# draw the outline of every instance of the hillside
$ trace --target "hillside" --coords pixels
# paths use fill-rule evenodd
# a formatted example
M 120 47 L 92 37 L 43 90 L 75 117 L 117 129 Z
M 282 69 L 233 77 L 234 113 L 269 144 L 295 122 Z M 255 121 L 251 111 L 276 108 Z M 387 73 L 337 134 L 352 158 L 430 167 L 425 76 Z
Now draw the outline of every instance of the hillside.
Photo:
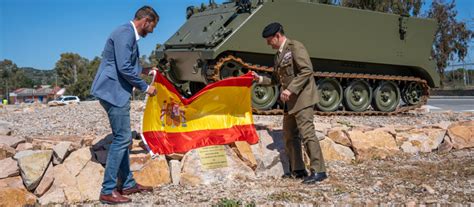
M 54 83 L 55 79 L 55 74 L 54 70 L 45 70 L 37 69 L 30 67 L 23 67 L 19 69 L 22 70 L 23 70 L 28 78 L 34 81 L 35 84 L 50 84 Z

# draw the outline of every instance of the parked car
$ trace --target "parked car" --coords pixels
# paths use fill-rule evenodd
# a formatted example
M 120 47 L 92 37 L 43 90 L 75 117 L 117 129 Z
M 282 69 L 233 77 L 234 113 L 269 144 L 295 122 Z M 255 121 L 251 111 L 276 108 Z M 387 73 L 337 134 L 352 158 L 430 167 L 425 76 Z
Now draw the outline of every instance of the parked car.
M 80 101 L 79 97 L 75 96 L 61 96 L 56 99 L 47 103 L 49 104 L 47 105 L 52 106 L 63 105 L 75 103 L 80 103 Z
M 25 98 L 24 103 L 33 103 L 36 101 L 33 99 L 26 99 Z

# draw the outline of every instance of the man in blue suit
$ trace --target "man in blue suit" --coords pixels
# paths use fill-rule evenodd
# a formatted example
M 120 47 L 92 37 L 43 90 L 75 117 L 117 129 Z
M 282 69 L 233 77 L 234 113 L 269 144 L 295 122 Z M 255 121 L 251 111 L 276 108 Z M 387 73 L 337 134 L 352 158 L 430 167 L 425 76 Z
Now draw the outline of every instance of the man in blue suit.
M 132 200 L 124 196 L 138 192 L 152 191 L 154 189 L 136 183 L 130 170 L 129 149 L 132 139 L 130 123 L 130 99 L 133 87 L 145 92 L 152 97 L 157 93 L 155 87 L 146 83 L 140 76 L 142 72 L 142 68 L 139 64 L 139 53 L 137 41 L 149 33 L 152 33 L 159 20 L 159 16 L 154 9 L 148 6 L 144 6 L 137 11 L 133 20 L 128 23 L 117 28 L 108 38 L 102 56 L 102 60 L 92 85 L 91 94 L 98 98 L 100 103 L 107 113 L 113 136 L 113 140 L 108 153 L 100 198 L 101 203 L 113 204 L 130 202 Z M 119 179 L 122 183 L 122 187 L 117 185 Z

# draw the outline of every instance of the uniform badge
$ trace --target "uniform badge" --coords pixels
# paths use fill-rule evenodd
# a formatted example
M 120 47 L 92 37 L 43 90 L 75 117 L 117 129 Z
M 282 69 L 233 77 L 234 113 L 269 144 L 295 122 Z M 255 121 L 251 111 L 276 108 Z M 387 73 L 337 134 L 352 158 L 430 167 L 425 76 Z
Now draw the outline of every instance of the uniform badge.
M 286 53 L 285 53 L 283 57 L 283 60 L 287 61 L 291 59 L 292 57 L 292 52 L 291 51 Z

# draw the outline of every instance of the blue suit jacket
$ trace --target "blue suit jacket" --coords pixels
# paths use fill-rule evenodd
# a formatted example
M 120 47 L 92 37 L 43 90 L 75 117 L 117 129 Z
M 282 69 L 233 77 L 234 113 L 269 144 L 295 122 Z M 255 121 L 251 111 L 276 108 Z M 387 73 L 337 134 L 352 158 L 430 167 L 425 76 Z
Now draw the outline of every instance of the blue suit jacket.
M 98 98 L 106 101 L 115 106 L 120 107 L 124 106 L 131 96 L 133 86 L 142 91 L 146 91 L 148 84 L 138 76 L 142 73 L 142 68 L 139 64 L 139 52 L 134 30 L 132 24 L 128 23 L 117 28 L 108 38 L 102 55 L 101 63 L 91 87 L 91 94 Z

